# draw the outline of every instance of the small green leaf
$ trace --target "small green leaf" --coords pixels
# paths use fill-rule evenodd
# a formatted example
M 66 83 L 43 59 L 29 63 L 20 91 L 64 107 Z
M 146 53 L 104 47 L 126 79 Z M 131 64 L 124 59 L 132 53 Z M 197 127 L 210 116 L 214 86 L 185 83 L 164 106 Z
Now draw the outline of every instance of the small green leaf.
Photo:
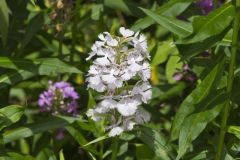
M 110 137 L 108 135 L 104 135 L 104 136 L 99 137 L 94 140 L 91 141 L 84 145 L 82 146 L 85 147 L 86 147 L 92 144 L 99 142 L 108 138 Z
M 227 130 L 227 132 L 233 134 L 239 139 L 240 139 L 240 126 L 229 126 Z
M 59 156 L 60 160 L 65 160 L 63 152 L 63 150 L 62 148 L 59 152 Z

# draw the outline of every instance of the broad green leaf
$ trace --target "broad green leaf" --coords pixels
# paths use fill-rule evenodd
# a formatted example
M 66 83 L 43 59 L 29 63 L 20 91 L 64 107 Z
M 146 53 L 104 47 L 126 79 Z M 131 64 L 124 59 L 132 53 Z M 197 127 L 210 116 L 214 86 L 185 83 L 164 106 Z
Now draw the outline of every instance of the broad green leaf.
M 35 72 L 39 75 L 48 75 L 52 73 L 68 73 L 66 72 L 75 73 L 82 73 L 78 69 L 74 67 L 69 65 L 62 61 L 57 58 L 43 58 L 39 59 L 31 60 L 16 58 L 0 57 L 0 67 L 5 68 L 18 70 L 23 69 L 31 72 Z
M 1 156 L 0 155 L 0 160 L 35 160 L 35 158 L 29 155 L 25 155 L 14 152 L 7 152 L 5 155 Z
M 138 17 L 143 17 L 144 15 L 144 13 L 139 9 L 135 3 L 131 1 L 121 0 L 104 0 L 104 5 L 113 9 L 117 9 L 121 11 L 125 14 L 126 14 Z
M 215 35 L 204 40 L 203 41 L 190 44 L 177 44 L 176 42 L 176 45 L 180 54 L 181 54 L 182 58 L 189 60 L 189 59 L 198 54 L 207 50 L 216 45 L 216 43 L 217 43 L 222 40 L 229 30 L 230 26 L 217 35 Z
M 138 160 L 149 159 L 153 159 L 154 157 L 154 152 L 151 150 L 146 145 L 140 144 L 135 144 L 136 152 L 136 159 Z
M 184 156 L 184 160 L 203 160 L 210 159 L 214 159 L 214 151 L 213 149 L 206 146 L 207 147 L 203 147 L 205 148 L 198 151 L 198 149 L 195 150 L 191 153 L 189 153 Z
M 178 69 L 182 70 L 181 69 L 183 65 L 183 62 L 179 60 L 181 60 L 181 59 L 179 55 L 174 55 L 170 56 L 167 62 L 166 67 L 165 74 L 166 72 L 166 77 L 169 83 L 172 83 L 177 82 L 173 79 L 173 75 L 178 71 Z
M 92 9 L 91 18 L 94 20 L 99 20 L 101 13 L 103 10 L 103 5 L 101 4 L 95 4 L 97 5 L 93 5 Z
M 191 93 L 185 99 L 180 106 L 175 116 L 172 124 L 171 131 L 170 139 L 173 140 L 177 139 L 179 136 L 180 131 L 183 123 L 186 117 L 192 113 L 198 105 L 210 92 L 212 90 L 216 88 L 221 77 L 223 68 L 224 60 L 222 60 L 220 64 L 219 62 L 206 77 Z
M 161 134 L 154 130 L 147 127 L 141 126 L 140 126 L 136 132 L 137 137 L 147 145 L 155 154 L 159 159 L 160 160 L 169 160 L 173 159 L 174 155 L 171 153 L 171 149 L 168 145 L 167 147 L 167 143 L 165 139 Z
M 83 149 L 85 149 L 94 154 L 97 155 L 98 153 L 92 146 L 88 146 L 84 147 L 84 145 L 88 143 L 88 142 L 80 131 L 71 126 L 67 126 L 66 129 L 69 133 L 78 143 L 82 148 L 83 146 Z
M 216 117 L 220 112 L 228 97 L 224 90 L 220 90 L 218 91 L 214 91 L 207 96 L 203 101 L 204 102 L 197 105 L 198 106 L 197 111 L 186 118 L 182 124 L 180 131 L 179 138 L 179 150 L 177 159 L 180 159 L 186 152 L 190 146 L 193 140 L 197 138 L 207 125 L 210 122 L 216 118 Z
M 24 112 L 24 108 L 22 106 L 16 105 L 12 105 L 10 106 L 4 107 L 0 109 L 0 130 L 1 130 L 5 127 L 10 125 L 18 121 L 22 116 Z
M 175 17 L 182 13 L 192 2 L 192 0 L 172 0 L 170 1 L 169 1 L 164 4 L 156 9 L 156 12 L 157 14 L 171 17 Z M 133 26 L 130 28 L 135 31 L 136 31 L 147 28 L 148 27 L 155 23 L 155 21 L 151 18 L 147 16 L 135 22 Z
M 43 148 L 45 149 L 40 150 L 36 157 L 36 160 L 57 160 L 56 156 L 54 154 L 53 149 L 47 148 Z
M 233 134 L 239 139 L 240 139 L 240 126 L 229 126 L 227 130 L 227 132 Z
M 192 32 L 193 29 L 192 28 L 191 24 L 187 22 L 176 19 L 176 18 L 164 16 L 163 15 L 159 15 L 156 13 L 150 10 L 141 8 L 143 12 L 149 16 L 151 18 L 155 20 L 155 21 L 166 29 L 175 34 L 179 36 L 180 37 L 185 37 L 189 36 Z
M 44 14 L 41 12 L 39 13 L 30 20 L 28 26 L 27 24 L 26 33 L 24 35 L 23 40 L 21 42 L 21 48 L 24 48 L 31 40 L 34 36 L 41 28 L 44 24 Z
M 0 76 L 0 88 L 8 85 L 12 85 L 19 82 L 27 79 L 37 75 L 49 75 L 59 73 L 81 73 L 81 71 L 74 67 L 69 65 L 69 64 L 63 62 L 56 58 L 47 58 L 37 59 L 33 61 L 32 60 L 20 59 L 15 59 L 4 57 L 0 57 L 0 67 L 5 68 L 17 70 L 18 71 L 12 71 L 7 73 Z
M 32 124 L 27 124 L 23 126 L 10 130 L 9 130 L 4 133 L 3 134 L 3 142 L 6 143 L 17 140 L 23 138 L 29 137 L 42 132 L 46 132 L 54 129 L 66 126 L 80 119 L 70 117 L 66 117 L 60 116 L 62 117 L 52 117 L 43 121 L 39 122 L 31 123 Z
M 0 31 L 3 44 L 6 45 L 8 37 L 8 33 L 9 21 L 9 15 L 10 11 L 7 5 L 6 0 L 0 0 Z
M 151 64 L 153 66 L 159 65 L 160 64 L 166 61 L 169 55 L 172 53 L 176 52 L 176 48 L 172 41 L 163 41 L 165 42 L 161 43 L 158 44 L 156 53 L 153 58 Z
M 221 7 L 215 10 L 208 15 L 206 16 L 198 16 L 194 18 L 192 23 L 193 25 L 193 34 L 185 39 L 176 42 L 179 43 L 187 44 L 201 42 L 215 35 L 217 35 L 221 33 L 230 25 L 233 18 L 234 12 L 234 7 L 230 4 L 226 4 Z

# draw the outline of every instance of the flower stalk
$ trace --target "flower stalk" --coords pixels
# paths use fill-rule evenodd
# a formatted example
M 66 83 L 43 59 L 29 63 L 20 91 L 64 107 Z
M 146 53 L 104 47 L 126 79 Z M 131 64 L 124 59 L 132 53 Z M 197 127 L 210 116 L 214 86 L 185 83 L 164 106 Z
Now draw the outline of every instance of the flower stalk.
M 226 103 L 222 113 L 221 122 L 221 128 L 219 137 L 218 142 L 217 151 L 216 155 L 215 160 L 221 160 L 222 158 L 223 149 L 225 136 L 226 132 L 227 121 L 229 116 L 229 113 L 231 109 L 231 97 L 233 84 L 234 78 L 234 71 L 236 64 L 236 58 L 238 46 L 238 38 L 240 19 L 240 0 L 236 0 L 235 12 L 235 16 L 233 24 L 233 25 L 232 44 L 230 62 L 229 67 L 229 71 L 227 85 L 227 93 L 231 94 L 230 95 L 230 98 L 228 102 Z
M 112 155 L 111 160 L 117 160 L 118 146 L 118 139 L 119 141 L 118 137 L 113 137 L 112 146 Z

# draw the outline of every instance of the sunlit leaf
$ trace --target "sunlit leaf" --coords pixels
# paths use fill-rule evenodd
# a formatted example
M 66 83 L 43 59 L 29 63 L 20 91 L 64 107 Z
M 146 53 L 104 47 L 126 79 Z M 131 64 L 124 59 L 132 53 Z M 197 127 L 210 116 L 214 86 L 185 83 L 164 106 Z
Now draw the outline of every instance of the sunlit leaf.
M 0 109 L 0 130 L 7 126 L 8 126 L 16 122 L 20 119 L 24 112 L 24 107 L 17 105 L 12 105 L 10 106 L 4 107 Z

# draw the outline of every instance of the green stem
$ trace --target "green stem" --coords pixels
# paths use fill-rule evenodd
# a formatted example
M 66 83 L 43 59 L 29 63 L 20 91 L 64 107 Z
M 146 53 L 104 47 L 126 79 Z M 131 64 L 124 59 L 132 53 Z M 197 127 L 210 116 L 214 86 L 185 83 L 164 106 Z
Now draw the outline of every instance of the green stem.
M 112 143 L 112 155 L 111 160 L 117 160 L 118 146 L 118 137 L 114 137 Z
M 63 57 L 62 48 L 62 43 L 63 45 L 61 34 L 59 40 L 58 52 L 58 56 L 61 61 Z M 61 74 L 58 74 L 58 79 L 60 82 L 61 78 Z
M 80 0 L 77 0 L 76 3 L 76 4 L 73 15 L 74 16 L 73 19 L 74 22 L 73 23 L 71 31 L 72 33 L 72 43 L 71 50 L 70 59 L 69 57 L 70 62 L 73 62 L 74 59 L 75 47 L 77 39 L 76 35 L 77 31 L 78 17 L 79 14 L 78 14 L 80 6 Z
M 214 4 L 214 9 L 218 8 L 218 0 L 214 0 L 213 6 Z
M 226 130 L 227 122 L 231 108 L 231 95 L 233 85 L 234 77 L 234 71 L 236 63 L 236 57 L 238 46 L 238 38 L 240 19 L 240 0 L 236 0 L 235 14 L 235 18 L 233 24 L 232 44 L 230 61 L 228 78 L 227 85 L 227 93 L 229 93 L 230 94 L 230 98 L 228 102 L 226 103 L 221 116 L 221 128 L 219 137 L 218 142 L 217 151 L 216 155 L 215 160 L 221 160 L 222 158 L 223 149 L 225 136 Z

